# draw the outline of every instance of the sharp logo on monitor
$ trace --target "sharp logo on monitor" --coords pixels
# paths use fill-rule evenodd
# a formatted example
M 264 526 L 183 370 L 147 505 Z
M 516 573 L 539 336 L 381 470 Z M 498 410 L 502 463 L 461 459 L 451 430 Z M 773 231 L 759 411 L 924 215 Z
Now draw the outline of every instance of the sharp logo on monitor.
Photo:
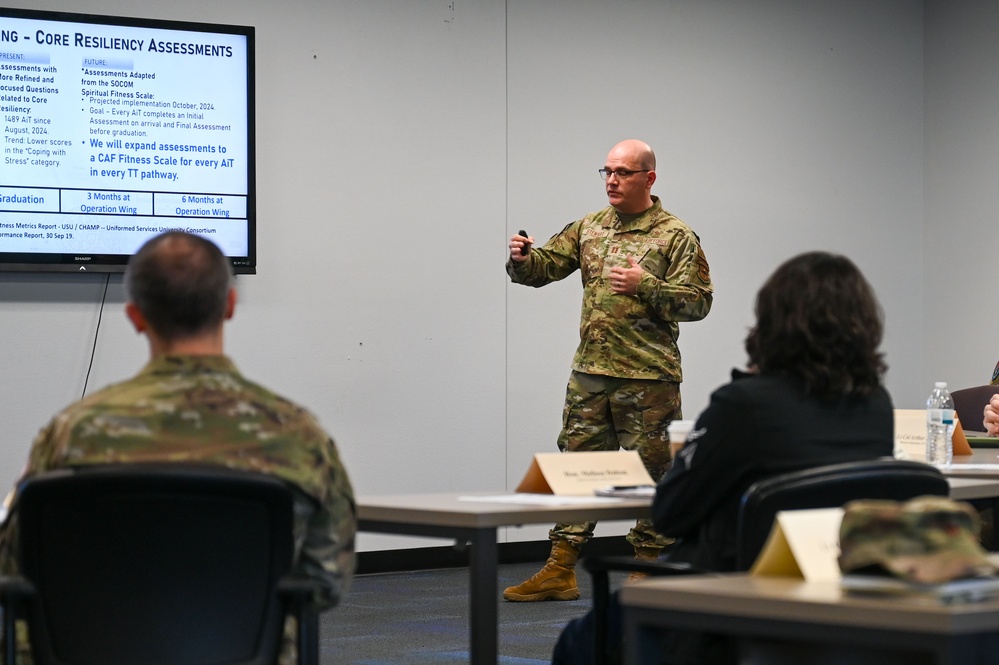
M 22 10 L 0 9 L 0 116 L 3 120 L 2 165 L 0 172 L 0 270 L 121 272 L 132 254 L 152 235 L 179 228 L 211 239 L 229 257 L 238 273 L 256 273 L 256 230 L 254 112 L 254 28 L 248 27 Z

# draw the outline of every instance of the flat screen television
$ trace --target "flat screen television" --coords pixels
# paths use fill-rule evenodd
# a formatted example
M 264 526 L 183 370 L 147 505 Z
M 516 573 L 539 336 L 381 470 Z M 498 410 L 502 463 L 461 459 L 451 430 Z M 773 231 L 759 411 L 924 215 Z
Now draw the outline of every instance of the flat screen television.
M 130 256 L 150 237 L 169 229 L 183 229 L 212 239 L 231 260 L 236 273 L 256 273 L 255 129 L 254 114 L 254 31 L 252 27 L 0 8 L 0 113 L 3 119 L 3 164 L 0 173 L 0 271 L 122 272 Z

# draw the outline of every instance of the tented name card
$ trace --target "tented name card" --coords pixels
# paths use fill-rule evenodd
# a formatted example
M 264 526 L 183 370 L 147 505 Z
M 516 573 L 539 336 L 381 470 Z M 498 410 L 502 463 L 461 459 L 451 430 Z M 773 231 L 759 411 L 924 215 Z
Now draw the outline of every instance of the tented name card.
M 925 409 L 895 409 L 894 414 L 894 456 L 898 459 L 905 459 L 917 461 L 926 461 L 927 414 Z M 953 447 L 954 455 L 971 455 L 972 451 L 959 420 L 955 421 L 953 437 Z
M 655 484 L 645 468 L 638 453 L 634 451 L 597 451 L 593 452 L 539 453 L 534 456 L 530 467 L 515 491 L 520 492 L 565 495 L 593 495 L 596 489 L 611 486 L 651 486 Z
M 835 581 L 841 577 L 838 564 L 839 544 L 839 530 L 843 512 L 842 507 L 779 512 L 767 541 L 750 571 L 751 575 L 759 576 L 796 577 L 810 582 L 821 581 Z

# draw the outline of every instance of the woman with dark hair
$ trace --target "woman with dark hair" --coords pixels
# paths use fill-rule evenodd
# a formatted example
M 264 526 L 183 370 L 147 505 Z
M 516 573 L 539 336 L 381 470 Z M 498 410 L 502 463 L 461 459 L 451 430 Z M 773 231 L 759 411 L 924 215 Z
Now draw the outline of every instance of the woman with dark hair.
M 834 398 L 847 395 L 869 395 L 880 385 L 881 377 L 886 368 L 878 349 L 882 336 L 881 312 L 871 288 L 856 266 L 847 258 L 820 252 L 801 254 L 786 262 L 771 276 L 758 293 L 756 307 L 757 324 L 749 334 L 745 344 L 751 364 L 764 374 L 769 373 L 801 378 L 806 392 L 816 396 Z
M 717 389 L 657 491 L 652 513 L 655 525 L 664 535 L 679 538 L 670 558 L 711 570 L 734 571 L 736 522 L 739 499 L 751 484 L 764 478 L 810 467 L 893 455 L 893 406 L 880 381 L 886 367 L 879 349 L 883 329 L 879 305 L 869 284 L 854 264 L 845 257 L 815 252 L 796 256 L 780 266 L 759 291 L 756 304 L 757 321 L 745 341 L 752 372 L 732 371 L 732 383 Z
M 665 559 L 719 572 L 735 571 L 737 513 L 741 495 L 755 482 L 775 475 L 822 465 L 893 455 L 893 405 L 881 382 L 886 366 L 879 348 L 883 330 L 881 310 L 867 280 L 848 258 L 821 252 L 798 255 L 781 265 L 761 288 L 756 301 L 756 323 L 745 340 L 751 370 L 732 372 L 732 382 L 715 391 L 659 487 L 653 505 L 653 522 L 661 534 L 677 539 Z M 735 662 L 726 640 L 684 633 L 670 633 L 663 638 L 663 663 L 704 665 Z M 592 663 L 590 616 L 569 624 L 556 647 L 552 663 Z M 615 615 L 607 642 L 613 646 L 620 638 Z

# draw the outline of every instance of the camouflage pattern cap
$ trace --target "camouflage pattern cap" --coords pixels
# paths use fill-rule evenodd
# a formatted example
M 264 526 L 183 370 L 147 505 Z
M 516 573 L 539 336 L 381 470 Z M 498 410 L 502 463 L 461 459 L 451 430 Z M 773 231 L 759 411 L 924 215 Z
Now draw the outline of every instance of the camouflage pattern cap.
M 976 511 L 969 504 L 935 496 L 923 496 L 904 503 L 891 501 L 871 500 L 854 501 L 846 505 L 840 529 L 840 569 L 844 572 L 885 572 L 912 582 L 933 584 L 995 572 L 979 542 L 980 520 Z

